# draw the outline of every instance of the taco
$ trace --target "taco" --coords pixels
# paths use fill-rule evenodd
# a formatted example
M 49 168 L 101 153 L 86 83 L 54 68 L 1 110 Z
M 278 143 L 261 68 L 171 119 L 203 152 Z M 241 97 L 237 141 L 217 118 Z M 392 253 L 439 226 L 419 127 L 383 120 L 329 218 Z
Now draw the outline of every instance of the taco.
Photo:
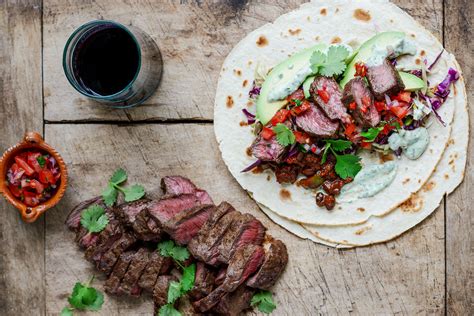
M 215 132 L 223 158 L 231 173 L 256 201 L 281 219 L 312 226 L 328 228 L 361 225 L 373 217 L 382 218 L 408 200 L 425 185 L 435 170 L 450 140 L 456 101 L 464 97 L 451 91 L 461 90 L 463 85 L 454 56 L 445 51 L 437 39 L 398 7 L 387 1 L 332 1 L 330 7 L 315 0 L 254 31 L 237 44 L 225 61 L 219 78 L 215 103 Z

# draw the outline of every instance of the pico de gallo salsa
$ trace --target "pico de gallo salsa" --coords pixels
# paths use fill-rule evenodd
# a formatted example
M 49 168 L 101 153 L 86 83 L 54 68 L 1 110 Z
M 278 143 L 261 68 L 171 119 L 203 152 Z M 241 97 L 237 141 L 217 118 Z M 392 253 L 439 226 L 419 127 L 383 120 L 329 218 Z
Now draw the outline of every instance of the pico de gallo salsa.
M 14 161 L 7 171 L 7 179 L 8 187 L 12 194 L 26 205 L 32 207 L 46 201 L 52 197 L 56 191 L 59 185 L 61 176 L 58 164 L 54 158 L 49 154 L 38 151 L 25 151 L 15 156 Z

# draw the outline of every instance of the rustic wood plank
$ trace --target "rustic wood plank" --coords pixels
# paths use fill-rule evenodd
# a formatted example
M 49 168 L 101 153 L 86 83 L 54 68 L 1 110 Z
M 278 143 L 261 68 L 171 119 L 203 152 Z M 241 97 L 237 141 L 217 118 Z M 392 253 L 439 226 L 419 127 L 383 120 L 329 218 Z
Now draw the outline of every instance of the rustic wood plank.
M 252 30 L 274 19 L 305 1 L 301 0 L 281 1 L 266 0 L 257 2 L 237 1 L 119 1 L 114 0 L 82 1 L 44 0 L 44 74 L 45 118 L 50 121 L 91 120 L 119 120 L 212 119 L 215 89 L 220 68 L 226 56 L 237 42 Z M 163 55 L 164 71 L 161 84 L 154 96 L 141 107 L 128 110 L 111 110 L 95 104 L 83 97 L 70 86 L 62 70 L 62 52 L 68 36 L 80 25 L 91 20 L 104 18 L 115 20 L 124 24 L 133 24 L 150 34 L 158 44 Z
M 70 175 L 70 186 L 59 207 L 47 213 L 46 246 L 46 298 L 48 314 L 57 313 L 66 303 L 66 297 L 77 279 L 85 280 L 95 272 L 92 266 L 84 260 L 73 241 L 73 234 L 64 227 L 64 220 L 71 207 L 80 201 L 98 194 L 114 170 L 119 167 L 127 168 L 132 183 L 140 183 L 156 195 L 159 190 L 159 180 L 163 175 L 179 174 L 189 177 L 198 185 L 208 191 L 217 203 L 226 199 L 240 211 L 252 213 L 263 222 L 271 234 L 284 240 L 289 247 L 290 261 L 285 273 L 274 290 L 279 306 L 273 315 L 307 315 L 319 313 L 327 315 L 355 313 L 360 315 L 375 314 L 415 314 L 419 313 L 442 314 L 444 310 L 444 240 L 443 211 L 438 211 L 420 226 L 392 242 L 375 246 L 346 251 L 336 250 L 298 239 L 271 222 L 257 207 L 231 176 L 221 159 L 214 137 L 212 124 L 146 124 L 131 126 L 75 124 L 71 125 L 46 125 L 46 137 L 62 154 L 69 167 Z M 148 313 L 151 309 L 150 299 L 138 301 L 106 297 L 106 303 L 100 315 Z M 100 277 L 96 284 L 100 287 L 104 277 Z
M 41 46 L 41 1 L 37 0 L 29 1 L 0 1 L 0 125 L 2 129 L 2 136 L 0 140 L 0 148 L 1 152 L 19 141 L 27 130 L 42 131 L 43 127 L 42 121 Z M 33 224 L 27 224 L 22 222 L 18 212 L 2 198 L 0 202 L 0 315 L 44 315 L 44 222 L 42 218 Z
M 472 207 L 474 200 L 472 193 L 473 189 L 474 174 L 473 167 L 474 161 L 472 153 L 472 136 L 468 154 L 468 160 L 464 183 L 452 194 L 447 198 L 446 213 L 446 248 L 447 315 L 465 315 L 472 314 L 474 310 L 474 302 L 472 298 L 473 282 L 473 273 L 472 269 L 474 260 L 472 229 L 474 216 Z M 447 0 L 445 4 L 445 45 L 448 50 L 455 54 L 462 68 L 466 81 L 468 101 L 474 100 L 474 87 L 472 83 L 474 76 L 472 66 L 474 62 L 473 52 L 474 48 L 472 41 L 474 34 L 473 28 L 474 14 L 474 2 L 466 0 Z M 474 114 L 471 107 L 470 116 L 470 125 L 471 133 L 474 126 Z

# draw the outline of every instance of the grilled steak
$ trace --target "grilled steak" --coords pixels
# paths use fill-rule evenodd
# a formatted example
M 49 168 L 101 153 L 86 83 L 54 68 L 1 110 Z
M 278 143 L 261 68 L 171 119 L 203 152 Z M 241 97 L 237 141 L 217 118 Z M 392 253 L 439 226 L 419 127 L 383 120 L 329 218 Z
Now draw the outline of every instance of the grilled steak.
M 179 196 L 167 198 L 155 201 L 153 203 L 148 210 L 151 217 L 155 219 L 161 226 L 168 221 L 181 212 L 188 209 L 201 204 L 200 200 L 193 194 L 184 194 Z
M 98 204 L 104 207 L 103 201 L 101 197 L 95 197 L 88 200 L 84 201 L 80 203 L 71 210 L 67 217 L 66 222 L 67 227 L 71 230 L 76 230 L 80 228 L 81 227 L 80 222 L 82 211 L 83 211 L 90 206 L 94 204 Z
M 145 241 L 151 241 L 156 242 L 161 240 L 163 233 L 160 227 L 153 218 L 149 215 L 148 208 L 138 214 L 133 225 L 133 230 L 137 236 L 138 239 Z
M 171 197 L 180 195 L 185 194 L 194 194 L 201 203 L 202 204 L 214 204 L 211 198 L 207 192 L 203 190 L 198 189 L 190 180 L 184 177 L 178 176 L 167 176 L 161 179 L 161 187 L 163 191 L 167 197 Z
M 223 283 L 210 293 L 209 295 L 198 301 L 193 303 L 193 305 L 198 312 L 205 312 L 209 310 L 218 303 L 225 294 L 235 291 L 237 287 L 246 281 L 249 276 L 258 270 L 264 259 L 264 251 L 261 246 L 253 245 L 248 245 L 237 250 L 229 263 L 226 274 L 226 277 Z
M 288 255 L 287 250 L 285 245 L 282 241 L 273 239 L 270 242 L 270 246 L 268 250 L 265 254 L 265 258 L 263 263 L 258 272 L 249 279 L 246 284 L 251 287 L 260 289 L 267 290 L 272 287 L 283 272 L 285 268 L 288 261 Z
M 204 263 L 200 262 L 197 262 L 196 267 L 195 280 L 193 289 L 188 293 L 189 297 L 194 301 L 199 300 L 204 297 L 210 294 L 212 290 L 215 283 L 215 277 L 211 270 L 206 267 Z
M 219 256 L 218 257 L 218 261 L 222 263 L 228 264 L 235 251 L 240 247 L 251 244 L 260 245 L 263 241 L 265 230 L 263 226 L 255 217 L 247 213 L 245 214 L 239 214 L 240 216 L 235 219 L 223 237 L 218 247 Z
M 330 137 L 335 135 L 339 127 L 339 122 L 329 119 L 319 107 L 311 103 L 311 108 L 295 118 L 295 122 L 298 127 L 309 134 L 314 136 L 325 137 Z
M 215 284 L 217 285 L 221 285 L 224 281 L 226 276 L 227 268 L 228 267 L 222 267 L 217 273 L 215 280 Z
M 277 142 L 275 137 L 269 140 L 265 140 L 262 136 L 258 136 L 255 140 L 251 146 L 251 151 L 253 156 L 263 161 L 271 161 L 280 162 L 286 151 L 286 147 Z
M 184 211 L 178 214 L 168 221 L 163 223 L 163 230 L 170 235 L 172 239 L 180 245 L 184 245 L 188 244 L 191 239 L 196 236 L 199 231 L 204 224 L 209 218 L 214 211 L 215 211 L 216 207 L 212 205 L 199 205 Z
M 153 301 L 154 299 L 155 306 L 162 306 L 167 304 L 168 289 L 171 281 L 177 281 L 177 277 L 170 275 L 163 275 L 159 276 L 155 284 L 153 291 Z
M 315 103 L 320 106 L 320 107 L 330 120 L 340 120 L 344 123 L 350 122 L 350 116 L 348 115 L 345 107 L 341 101 L 342 95 L 339 86 L 336 81 L 332 78 L 321 76 L 317 76 L 314 80 L 310 87 L 310 93 L 313 97 Z M 327 101 L 325 98 L 321 98 L 320 94 L 325 93 L 328 97 Z M 318 90 L 320 91 L 318 94 Z
M 156 251 L 151 253 L 148 263 L 141 276 L 139 280 L 138 285 L 143 289 L 147 291 L 152 292 L 157 279 L 159 275 L 169 272 L 170 262 L 169 258 L 165 258 L 160 255 L 158 251 Z M 168 268 L 165 266 L 168 265 Z
M 136 237 L 132 233 L 126 232 L 118 239 L 112 245 L 102 256 L 99 261 L 96 262 L 97 269 L 103 272 L 107 275 L 110 273 L 113 267 L 120 255 L 137 241 Z
M 222 239 L 233 222 L 241 216 L 240 212 L 230 210 L 230 212 L 221 217 L 213 227 L 206 233 L 200 231 L 196 237 L 192 239 L 188 247 L 188 249 L 195 258 L 211 265 L 215 265 L 218 264 L 219 249 L 218 248 Z
M 348 82 L 344 88 L 343 97 L 343 102 L 346 106 L 350 108 L 350 104 L 354 102 L 356 107 L 355 109 L 351 110 L 352 115 L 358 124 L 359 125 L 365 127 L 375 127 L 379 123 L 381 118 L 380 115 L 375 107 L 373 95 L 362 78 L 356 77 Z
M 92 245 L 86 249 L 85 254 L 85 258 L 90 261 L 95 263 L 99 261 L 103 254 L 121 237 L 123 232 L 123 228 L 118 220 L 116 220 L 114 216 L 109 216 L 111 214 L 108 214 L 109 217 L 109 222 L 107 226 L 99 233 L 97 241 Z
M 125 252 L 121 254 L 116 264 L 115 265 L 111 274 L 104 284 L 104 288 L 106 292 L 110 294 L 114 294 L 118 295 L 122 293 L 119 290 L 120 282 L 121 282 L 128 268 L 131 261 L 135 254 L 134 250 L 133 251 Z
M 244 285 L 240 285 L 234 292 L 228 293 L 224 295 L 216 306 L 211 311 L 219 315 L 230 316 L 236 316 L 240 315 L 246 309 L 250 308 L 251 300 L 255 291 L 252 289 Z
M 128 294 L 132 296 L 139 296 L 141 293 L 141 289 L 138 284 L 139 279 L 149 262 L 150 252 L 147 248 L 140 248 L 136 253 L 131 261 L 127 271 L 123 278 L 118 291 L 122 293 Z
M 405 88 L 403 83 L 400 77 L 393 64 L 388 60 L 390 59 L 385 59 L 381 65 L 367 67 L 367 75 L 366 77 L 373 93 L 376 99 L 380 101 L 384 100 L 385 94 L 390 95 L 388 96 L 397 94 Z

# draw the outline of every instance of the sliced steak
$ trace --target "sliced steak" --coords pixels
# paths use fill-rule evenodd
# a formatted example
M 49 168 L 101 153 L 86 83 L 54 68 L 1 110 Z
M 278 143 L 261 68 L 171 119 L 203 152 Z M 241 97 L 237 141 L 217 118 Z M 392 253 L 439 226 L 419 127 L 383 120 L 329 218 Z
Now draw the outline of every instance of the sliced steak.
M 197 262 L 196 267 L 195 280 L 193 289 L 188 293 L 189 297 L 194 301 L 200 300 L 202 298 L 210 294 L 211 293 L 215 283 L 215 278 L 214 274 L 211 270 L 207 268 L 205 264 L 201 262 Z
M 153 291 L 153 298 L 155 305 L 160 307 L 167 304 L 168 289 L 171 281 L 177 281 L 177 277 L 170 275 L 162 275 L 160 276 L 159 276 L 155 284 Z
M 225 294 L 235 291 L 240 285 L 246 281 L 249 276 L 258 270 L 264 259 L 264 251 L 261 246 L 253 245 L 249 245 L 237 249 L 228 266 L 224 282 L 210 293 L 209 295 L 198 301 L 193 303 L 193 305 L 198 312 L 206 312 L 219 303 L 219 302 Z
M 222 267 L 217 273 L 215 280 L 215 284 L 217 285 L 221 285 L 224 281 L 226 276 L 227 268 L 228 267 Z
M 330 120 L 340 120 L 344 123 L 350 122 L 350 117 L 347 113 L 346 109 L 341 100 L 342 96 L 338 83 L 332 78 L 321 76 L 317 76 L 314 80 L 310 87 L 310 93 L 313 97 L 315 103 L 320 106 L 320 107 Z M 328 100 L 321 98 L 320 94 L 325 93 L 329 98 Z M 319 94 L 318 91 L 321 90 Z
M 264 226 L 251 214 L 246 213 L 244 214 L 239 214 L 240 216 L 234 220 L 222 239 L 218 247 L 219 256 L 218 257 L 218 261 L 225 264 L 228 264 L 235 251 L 240 247 L 251 244 L 258 245 L 262 244 L 265 232 Z
M 138 214 L 133 225 L 133 230 L 137 236 L 138 239 L 145 241 L 150 241 L 157 242 L 161 240 L 163 235 L 163 232 L 160 227 L 153 218 L 152 219 L 147 209 Z
M 167 263 L 164 257 L 160 255 L 159 251 L 155 251 L 150 254 L 149 261 L 140 278 L 138 284 L 141 288 L 147 291 L 152 292 L 157 279 L 160 274 L 161 270 Z M 163 273 L 167 273 L 169 271 L 163 271 Z
M 174 197 L 167 198 L 155 201 L 153 203 L 148 210 L 151 217 L 155 219 L 161 226 L 175 216 L 181 212 L 185 210 L 201 204 L 201 201 L 193 194 L 185 194 Z
M 374 94 L 375 98 L 380 101 L 384 100 L 386 94 L 390 96 L 397 94 L 405 88 L 400 76 L 394 66 L 389 60 L 390 59 L 385 59 L 382 64 L 375 66 L 369 66 L 367 69 L 367 79 L 371 89 Z
M 191 239 L 196 236 L 199 231 L 204 224 L 209 218 L 216 209 L 215 205 L 199 205 L 184 211 L 178 214 L 168 221 L 163 223 L 163 230 L 170 235 L 173 240 L 180 245 L 184 245 L 188 244 Z
M 90 206 L 94 204 L 98 204 L 104 207 L 103 201 L 101 197 L 95 197 L 88 200 L 84 201 L 80 203 L 71 210 L 66 219 L 66 223 L 67 227 L 71 230 L 76 230 L 80 228 L 81 227 L 80 222 L 82 212 Z
M 119 221 L 112 216 L 108 214 L 109 218 L 109 222 L 107 226 L 99 234 L 97 240 L 94 244 L 87 248 L 85 252 L 85 258 L 90 261 L 95 263 L 99 261 L 102 256 L 107 250 L 111 248 L 114 243 L 121 237 L 123 233 L 123 229 Z
M 255 140 L 251 146 L 251 152 L 254 157 L 263 161 L 267 161 L 280 162 L 287 150 L 285 146 L 283 146 L 277 141 L 275 137 L 274 137 L 269 140 L 265 140 L 262 136 L 258 136 Z
M 121 254 L 117 262 L 114 266 L 113 270 L 111 274 L 104 284 L 104 288 L 107 293 L 118 295 L 122 293 L 119 290 L 120 282 L 121 282 L 135 254 L 135 251 L 129 251 Z
M 242 314 L 242 312 L 250 307 L 251 300 L 255 292 L 256 291 L 244 285 L 240 285 L 234 292 L 228 293 L 224 295 L 216 306 L 211 311 L 219 315 L 230 316 L 237 316 Z
M 288 260 L 288 254 L 287 249 L 285 245 L 282 241 L 273 239 L 269 242 L 270 244 L 268 249 L 265 253 L 265 258 L 263 263 L 258 272 L 249 279 L 246 284 L 251 287 L 266 290 L 270 289 L 275 283 L 283 272 L 287 264 Z
M 319 107 L 311 103 L 311 108 L 295 118 L 295 122 L 298 127 L 309 134 L 314 136 L 323 137 L 329 137 L 333 136 L 337 133 L 339 126 L 339 121 L 329 119 Z
M 357 77 L 348 82 L 345 86 L 342 99 L 345 105 L 349 108 L 352 115 L 359 126 L 368 127 L 375 127 L 380 121 L 381 117 L 374 104 L 374 98 L 363 78 Z M 351 109 L 351 104 L 355 102 L 355 109 Z
M 125 232 L 119 239 L 115 241 L 109 249 L 101 256 L 100 260 L 96 262 L 97 269 L 103 272 L 107 275 L 110 273 L 114 265 L 121 254 L 134 244 L 137 240 L 133 233 Z
M 198 188 L 188 179 L 184 177 L 180 176 L 164 176 L 161 181 L 161 187 L 165 195 L 171 196 L 175 196 L 183 194 L 193 194 Z
M 215 265 L 218 264 L 219 249 L 218 248 L 222 239 L 233 222 L 241 216 L 241 215 L 238 211 L 231 211 L 224 215 L 220 219 L 208 232 L 200 231 L 196 237 L 192 239 L 188 246 L 188 249 L 193 256 L 197 259 L 211 265 Z
M 136 253 L 133 258 L 130 264 L 126 273 L 123 278 L 118 291 L 122 293 L 128 294 L 132 296 L 139 296 L 141 293 L 141 289 L 138 283 L 141 276 L 148 264 L 150 259 L 151 252 L 146 248 L 140 248 Z

